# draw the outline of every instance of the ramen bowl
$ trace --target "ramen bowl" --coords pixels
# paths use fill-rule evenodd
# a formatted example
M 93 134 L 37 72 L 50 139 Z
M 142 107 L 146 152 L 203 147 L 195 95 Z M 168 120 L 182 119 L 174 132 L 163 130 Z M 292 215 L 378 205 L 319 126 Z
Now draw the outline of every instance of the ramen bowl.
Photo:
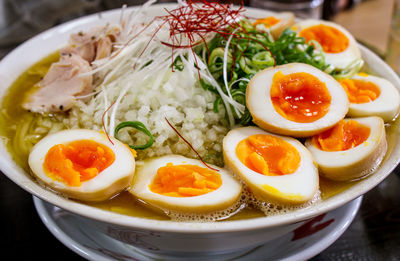
M 187 254 L 196 255 L 213 255 L 233 253 L 239 254 L 250 249 L 266 243 L 297 228 L 305 221 L 339 207 L 371 190 L 388 176 L 400 161 L 400 144 L 398 140 L 399 128 L 398 123 L 394 123 L 387 135 L 388 145 L 388 151 L 382 163 L 374 173 L 356 182 L 344 190 L 310 206 L 275 215 L 237 220 L 212 222 L 182 222 L 152 219 L 128 216 L 105 210 L 72 200 L 59 195 L 41 185 L 14 160 L 7 148 L 7 139 L 2 139 L 0 145 L 0 165 L 1 171 L 20 187 L 37 197 L 65 210 L 81 217 L 85 225 L 89 226 L 108 236 L 123 242 L 143 251 L 173 256 L 178 256 Z M 0 97 L 4 97 L 7 90 L 20 75 L 33 64 L 64 46 L 68 40 L 70 34 L 107 22 L 117 22 L 120 16 L 120 10 L 113 10 L 97 15 L 92 15 L 63 24 L 38 35 L 21 45 L 5 57 L 0 63 L 0 76 L 2 80 L 0 88 Z M 365 47 L 360 46 L 363 58 L 368 69 L 392 82 L 400 91 L 400 80 L 390 67 L 386 64 L 376 55 Z M 174 5 L 156 5 L 149 8 L 149 14 L 154 15 L 159 15 L 163 13 L 163 8 L 170 8 Z M 249 16 L 257 17 L 266 16 L 271 13 L 267 11 L 248 8 Z

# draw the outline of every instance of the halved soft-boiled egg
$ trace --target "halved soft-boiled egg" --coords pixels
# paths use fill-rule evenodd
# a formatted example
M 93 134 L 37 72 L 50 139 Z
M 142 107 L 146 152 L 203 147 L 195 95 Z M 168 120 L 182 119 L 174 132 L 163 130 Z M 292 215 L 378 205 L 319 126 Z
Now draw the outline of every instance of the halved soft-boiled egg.
M 342 181 L 355 179 L 370 173 L 375 170 L 382 160 L 387 150 L 387 144 L 383 119 L 373 116 L 371 117 L 347 119 L 341 121 L 329 130 L 311 138 L 306 141 L 306 146 L 310 151 L 319 167 L 321 175 L 333 180 L 337 180 Z
M 349 79 L 340 79 L 339 81 L 347 93 L 350 103 L 348 114 L 348 116 L 352 117 L 375 116 L 381 117 L 385 122 L 393 120 L 399 112 L 400 104 L 400 97 L 399 92 L 393 84 L 387 80 L 383 78 L 362 73 L 361 73 Z
M 311 43 L 314 41 L 318 42 L 325 54 L 326 63 L 333 65 L 337 68 L 344 69 L 354 61 L 361 58 L 361 53 L 354 38 L 346 29 L 339 25 L 334 23 L 320 20 L 307 19 L 294 25 L 294 27 L 300 37 L 304 37 L 307 43 Z
M 212 169 L 205 166 L 201 161 L 184 157 L 179 155 L 169 155 L 161 157 L 145 160 L 137 169 L 130 191 L 133 195 L 147 203 L 164 210 L 185 213 L 208 213 L 227 209 L 233 205 L 239 200 L 242 188 L 239 182 L 226 170 L 210 165 Z
M 298 63 L 294 63 L 268 68 L 259 72 L 252 78 L 247 87 L 246 96 L 246 104 L 254 122 L 260 127 L 268 131 L 280 134 L 298 137 L 303 137 L 310 136 L 323 131 L 331 127 L 344 117 L 348 111 L 349 103 L 346 93 L 339 83 L 331 76 L 310 65 Z
M 38 142 L 33 148 L 29 156 L 28 162 L 33 174 L 47 186 L 69 197 L 87 201 L 101 201 L 109 198 L 123 190 L 129 186 L 135 171 L 135 159 L 132 152 L 129 147 L 117 140 L 110 137 L 112 144 L 105 134 L 94 130 L 78 129 L 73 130 L 65 130 L 47 136 Z
M 277 39 L 284 30 L 294 24 L 294 19 L 295 17 L 293 13 L 289 12 L 283 12 L 281 13 L 277 13 L 272 16 L 269 16 L 264 18 L 260 18 L 253 22 L 253 25 L 262 30 L 268 29 L 271 33 L 274 38 Z
M 268 202 L 290 204 L 299 204 L 312 200 L 319 187 L 319 178 L 317 168 L 309 151 L 297 140 L 293 138 L 272 134 L 256 127 L 242 127 L 231 130 L 226 136 L 223 141 L 223 152 L 225 163 L 229 169 L 230 169 L 244 181 L 251 191 L 257 198 Z

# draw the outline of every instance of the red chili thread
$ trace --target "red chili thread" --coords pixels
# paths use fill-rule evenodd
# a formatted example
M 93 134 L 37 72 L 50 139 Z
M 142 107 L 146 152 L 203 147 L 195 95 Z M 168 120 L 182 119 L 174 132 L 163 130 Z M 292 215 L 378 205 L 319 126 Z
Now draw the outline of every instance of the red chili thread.
M 243 4 L 236 10 L 230 9 L 230 5 L 214 2 L 210 3 L 205 0 L 198 1 L 188 0 L 186 6 L 181 6 L 172 10 L 165 9 L 168 15 L 156 17 L 137 34 L 133 37 L 124 45 L 122 49 L 126 47 L 131 41 L 142 33 L 146 29 L 157 19 L 163 20 L 162 24 L 158 27 L 140 54 L 139 59 L 143 54 L 155 36 L 164 25 L 168 23 L 170 30 L 170 43 L 163 41 L 161 43 L 171 48 L 172 53 L 171 58 L 172 71 L 174 71 L 174 50 L 190 48 L 194 56 L 195 63 L 198 70 L 198 75 L 201 80 L 200 71 L 197 59 L 193 48 L 202 43 L 206 46 L 208 58 L 210 56 L 205 36 L 209 33 L 216 33 L 226 40 L 231 36 L 239 40 L 244 39 L 250 41 L 250 37 L 244 38 L 233 32 L 229 30 L 229 27 L 234 28 L 240 28 L 240 32 L 250 33 L 235 20 L 244 12 Z M 276 58 L 267 46 L 255 39 L 265 50 L 269 52 L 274 60 L 274 68 L 276 65 Z M 182 42 L 185 36 L 190 41 L 184 45 Z M 232 70 L 236 60 L 235 56 L 232 65 Z M 244 50 L 239 56 L 244 56 Z M 230 76 L 233 77 L 233 69 Z M 137 67 L 135 62 L 133 68 Z M 197 41 L 195 36 L 198 36 Z
M 162 42 L 165 45 L 176 48 L 192 48 L 201 43 L 206 43 L 205 38 L 206 34 L 213 32 L 225 36 L 229 36 L 233 33 L 227 31 L 226 28 L 235 24 L 237 24 L 236 20 L 244 10 L 242 5 L 236 10 L 230 9 L 229 4 L 214 3 L 216 2 L 210 3 L 206 1 L 202 1 L 196 2 L 189 0 L 186 6 L 181 6 L 172 10 L 165 10 L 168 14 L 164 16 L 159 16 L 158 18 L 168 23 L 170 30 L 170 43 Z M 181 42 L 185 35 L 189 42 L 189 44 Z
M 205 36 L 209 33 L 217 33 L 226 39 L 234 33 L 227 31 L 227 27 L 237 24 L 236 20 L 244 10 L 243 9 L 243 5 L 236 10 L 231 10 L 227 4 L 214 3 L 210 3 L 204 0 L 195 3 L 193 0 L 188 0 L 186 6 L 181 6 L 172 10 L 165 9 L 168 15 L 157 17 L 169 25 L 170 31 L 170 43 L 164 42 L 160 43 L 172 48 L 171 60 L 173 65 L 174 59 L 174 49 L 190 48 L 193 54 L 195 64 L 197 68 L 199 80 L 201 78 L 200 71 L 197 59 L 193 48 L 202 42 L 206 46 L 208 58 L 210 56 Z M 185 37 L 188 39 L 189 43 L 181 43 Z M 172 70 L 174 71 L 174 67 L 172 65 Z M 196 35 L 198 39 L 196 41 Z
M 111 108 L 116 102 L 116 99 L 104 112 L 102 116 L 102 126 L 105 133 L 108 139 L 111 143 L 113 146 L 114 144 L 110 137 L 109 136 L 109 135 L 106 128 L 104 119 L 105 115 Z
M 200 155 L 194 148 L 179 132 L 169 121 L 166 116 L 165 119 L 168 124 L 177 134 L 184 142 L 188 144 L 188 145 L 196 154 L 205 166 L 210 169 L 214 171 L 220 172 L 218 171 L 220 170 L 211 167 L 204 161 Z

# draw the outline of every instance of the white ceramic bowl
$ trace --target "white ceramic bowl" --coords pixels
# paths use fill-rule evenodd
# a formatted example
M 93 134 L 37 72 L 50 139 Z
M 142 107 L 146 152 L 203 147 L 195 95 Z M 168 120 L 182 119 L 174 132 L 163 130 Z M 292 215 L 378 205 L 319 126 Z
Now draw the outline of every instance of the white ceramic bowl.
M 303 221 L 336 208 L 365 193 L 381 182 L 396 166 L 400 159 L 400 144 L 397 139 L 398 129 L 388 137 L 388 142 L 392 144 L 382 164 L 376 172 L 345 191 L 311 207 L 301 209 L 285 214 L 274 216 L 255 218 L 250 220 L 228 221 L 209 223 L 190 223 L 152 220 L 127 216 L 103 210 L 63 198 L 39 185 L 29 174 L 25 172 L 14 162 L 3 141 L 0 145 L 0 167 L 3 173 L 25 190 L 42 199 L 68 211 L 84 217 L 88 226 L 96 226 L 99 230 L 112 237 L 147 251 L 166 254 L 179 255 L 183 253 L 200 254 L 218 254 L 234 252 L 239 252 L 257 246 L 291 231 L 300 225 Z M 17 78 L 24 71 L 30 66 L 66 44 L 70 34 L 86 30 L 94 26 L 108 22 L 118 22 L 121 10 L 113 10 L 97 15 L 92 15 L 69 22 L 53 28 L 37 36 L 22 44 L 3 59 L 0 63 L 0 97 L 3 97 L 6 90 Z M 364 47 L 360 46 L 363 58 L 373 71 L 392 82 L 400 90 L 400 81 L 396 74 L 376 55 Z M 265 17 L 271 13 L 266 11 L 248 8 L 248 15 L 252 17 Z M 156 5 L 151 7 L 149 12 L 152 16 L 162 14 L 164 6 L 171 9 L 172 5 Z

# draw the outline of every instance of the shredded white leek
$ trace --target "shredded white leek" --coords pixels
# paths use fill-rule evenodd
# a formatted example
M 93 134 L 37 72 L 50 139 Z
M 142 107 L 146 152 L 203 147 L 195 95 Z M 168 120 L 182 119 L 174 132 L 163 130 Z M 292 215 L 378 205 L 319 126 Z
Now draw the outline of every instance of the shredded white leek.
M 105 130 L 109 129 L 108 120 L 108 110 L 107 112 L 109 105 L 110 107 L 109 102 L 107 96 L 107 92 L 103 85 L 102 86 L 102 92 L 104 100 L 104 113 L 105 111 L 104 120 L 104 128 Z
M 223 78 L 225 87 L 227 92 L 230 99 L 233 100 L 233 98 L 231 94 L 228 82 L 227 69 L 228 58 L 228 54 L 230 43 L 233 37 L 233 36 L 239 28 L 238 28 L 234 30 L 228 39 L 226 43 L 224 51 L 223 68 Z M 244 110 L 244 108 L 242 109 L 241 107 L 239 110 L 238 106 L 236 106 L 234 107 L 236 115 L 239 117 L 243 114 Z
M 107 110 L 113 102 L 112 108 L 104 114 L 104 129 L 113 137 L 114 129 L 118 123 L 116 118 L 121 119 L 120 105 L 124 98 L 129 96 L 134 103 L 135 95 L 142 88 L 156 89 L 161 87 L 174 69 L 172 65 L 174 60 L 179 57 L 186 73 L 190 76 L 194 84 L 200 80 L 199 76 L 213 86 L 218 92 L 223 101 L 230 126 L 235 124 L 234 112 L 239 117 L 243 114 L 245 106 L 234 100 L 229 90 L 227 79 L 227 53 L 225 53 L 224 65 L 225 93 L 210 73 L 207 66 L 199 56 L 191 48 L 175 50 L 161 43 L 170 41 L 170 37 L 168 25 L 156 19 L 149 18 L 146 14 L 147 8 L 156 1 L 150 0 L 146 4 L 130 13 L 121 25 L 121 35 L 118 41 L 114 46 L 116 50 L 108 57 L 93 62 L 95 69 L 82 75 L 92 74 L 97 79 L 95 92 L 87 96 L 95 96 L 91 102 L 101 105 L 103 111 Z M 227 50 L 231 41 L 231 36 L 226 43 Z M 180 5 L 185 5 L 185 1 L 180 1 Z M 188 41 L 187 39 L 179 39 L 183 42 Z

